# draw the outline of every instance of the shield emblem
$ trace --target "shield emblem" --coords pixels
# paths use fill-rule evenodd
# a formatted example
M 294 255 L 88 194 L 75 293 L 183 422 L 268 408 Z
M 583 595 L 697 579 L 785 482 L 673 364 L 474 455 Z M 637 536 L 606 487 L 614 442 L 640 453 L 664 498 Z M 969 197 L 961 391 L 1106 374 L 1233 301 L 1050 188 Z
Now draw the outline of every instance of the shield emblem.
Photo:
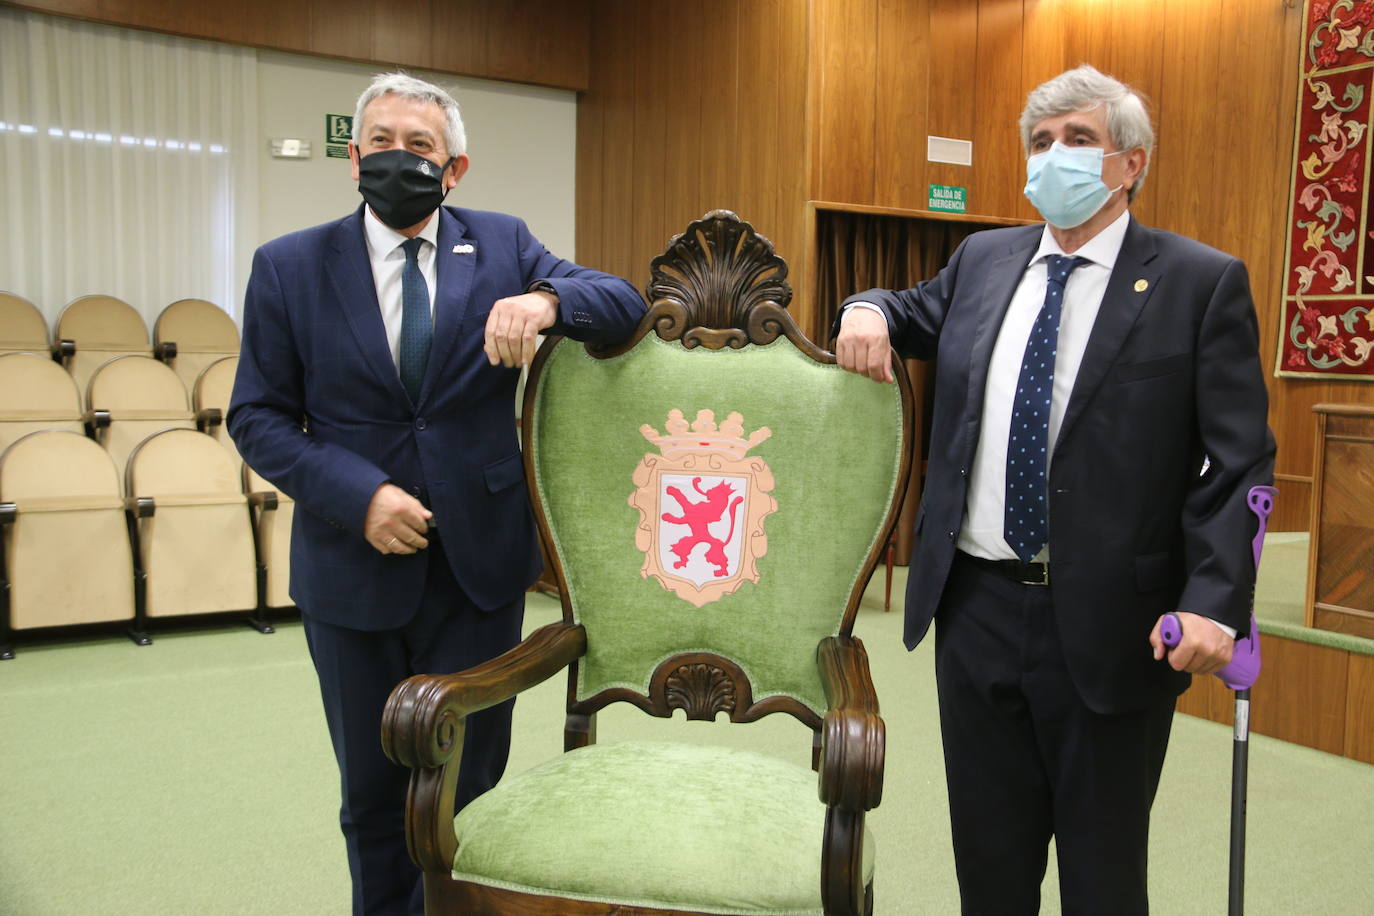
M 748 451 L 771 436 L 771 430 L 763 426 L 744 439 L 742 415 L 732 412 L 718 428 L 712 411 L 701 410 L 690 427 L 680 409 L 669 412 L 665 435 L 646 424 L 639 431 L 661 450 L 659 454 L 646 454 L 633 473 L 634 491 L 627 502 L 641 513 L 635 532 L 636 547 L 646 555 L 640 575 L 657 579 L 662 586 L 699 608 L 734 592 L 745 582 L 759 582 L 758 561 L 768 550 L 763 519 L 777 510 L 772 473 L 763 457 L 747 455 Z

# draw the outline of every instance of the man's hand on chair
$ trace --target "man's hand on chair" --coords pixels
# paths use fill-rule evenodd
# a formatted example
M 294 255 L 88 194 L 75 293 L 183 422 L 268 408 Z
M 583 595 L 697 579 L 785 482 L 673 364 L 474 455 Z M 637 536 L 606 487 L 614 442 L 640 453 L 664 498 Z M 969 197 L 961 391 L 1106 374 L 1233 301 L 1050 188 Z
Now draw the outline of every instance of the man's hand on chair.
M 484 350 L 491 366 L 500 364 L 508 368 L 524 367 L 530 364 L 536 352 L 536 339 L 539 333 L 553 325 L 558 315 L 558 297 L 546 291 L 537 290 L 530 293 L 500 299 L 493 306 L 485 326 Z
M 850 307 L 843 316 L 836 342 L 836 358 L 841 368 L 881 382 L 892 382 L 889 332 L 885 316 L 868 308 Z

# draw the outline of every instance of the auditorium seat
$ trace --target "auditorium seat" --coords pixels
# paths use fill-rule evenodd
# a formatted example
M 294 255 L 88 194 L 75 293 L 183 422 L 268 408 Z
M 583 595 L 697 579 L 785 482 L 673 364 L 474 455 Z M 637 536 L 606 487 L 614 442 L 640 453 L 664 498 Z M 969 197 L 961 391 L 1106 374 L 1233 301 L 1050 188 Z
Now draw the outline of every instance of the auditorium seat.
M 50 429 L 84 433 L 79 394 L 69 374 L 48 357 L 22 352 L 0 354 L 0 453 L 13 442 L 32 432 Z
M 239 334 L 235 323 L 224 310 L 206 300 L 190 298 L 176 301 L 164 308 L 154 324 L 154 355 L 168 363 L 182 380 L 189 392 L 201 374 L 211 363 L 229 356 L 237 356 L 239 349 Z
M 180 380 L 168 366 L 150 357 L 129 355 L 111 359 L 92 374 L 87 392 L 88 419 L 97 440 L 111 453 L 122 475 L 131 450 L 148 436 L 167 428 L 195 429 L 194 416 L 189 408 L 189 397 Z
M 127 354 L 151 356 L 147 327 L 139 313 L 120 299 L 103 295 L 90 295 L 77 298 L 66 306 L 58 320 L 54 346 L 84 397 L 91 376 L 99 367 L 112 358 Z M 92 405 L 87 401 L 84 406 L 89 409 Z
M 28 353 L 47 357 L 50 351 L 50 346 L 47 323 L 40 310 L 29 301 L 15 294 L 0 291 L 0 354 L 14 352 Z
M 126 477 L 128 497 L 136 520 L 135 555 L 140 568 L 146 575 L 146 616 L 150 618 L 253 609 L 257 608 L 256 563 L 250 517 L 239 471 L 240 463 L 209 436 L 191 429 L 168 429 L 148 437 L 130 453 Z
M 229 436 L 223 422 L 224 417 L 227 412 L 239 361 L 237 355 L 220 358 L 206 366 L 195 381 L 192 390 L 192 403 L 198 428 L 211 435 L 237 457 L 237 450 Z
M 262 585 L 262 603 L 267 608 L 283 608 L 295 606 L 289 594 L 290 545 L 295 504 L 293 499 L 256 473 L 244 463 L 243 467 L 245 491 L 252 505 L 258 561 L 265 572 L 265 579 Z
M 107 453 L 84 435 L 62 431 L 33 432 L 10 445 L 0 456 L 0 546 L 0 655 L 9 655 L 9 631 L 111 621 L 133 621 L 135 613 L 134 569 L 124 504 L 115 465 Z

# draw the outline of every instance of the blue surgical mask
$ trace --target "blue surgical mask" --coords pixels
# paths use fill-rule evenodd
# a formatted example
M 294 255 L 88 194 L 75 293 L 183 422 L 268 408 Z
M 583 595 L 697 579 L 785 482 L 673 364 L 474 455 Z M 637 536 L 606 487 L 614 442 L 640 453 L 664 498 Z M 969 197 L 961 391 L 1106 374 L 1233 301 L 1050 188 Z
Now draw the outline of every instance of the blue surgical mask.
M 1099 147 L 1069 147 L 1055 141 L 1049 150 L 1030 156 L 1027 162 L 1027 181 L 1023 193 L 1050 224 L 1063 230 L 1080 226 L 1094 216 L 1120 186 L 1111 190 L 1101 181 L 1102 162 L 1109 155 L 1119 155 L 1122 151 L 1106 155 Z

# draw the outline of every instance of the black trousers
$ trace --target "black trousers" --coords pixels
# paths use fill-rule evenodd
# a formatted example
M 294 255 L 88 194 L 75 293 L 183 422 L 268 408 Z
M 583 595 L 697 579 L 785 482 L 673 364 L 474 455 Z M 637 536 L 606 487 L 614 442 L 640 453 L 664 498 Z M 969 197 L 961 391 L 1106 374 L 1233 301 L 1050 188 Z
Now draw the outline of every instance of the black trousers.
M 404 805 L 410 771 L 386 759 L 380 744 L 380 717 L 391 690 L 405 678 L 418 673 L 449 673 L 468 668 L 501 654 L 520 640 L 524 600 L 486 613 L 475 608 L 457 585 L 437 537 L 429 548 L 414 558 L 397 558 L 397 562 L 427 562 L 427 582 L 419 613 L 405 626 L 394 630 L 367 632 L 329 625 L 302 612 L 307 641 L 318 674 L 326 719 L 340 772 L 342 796 L 340 815 L 352 881 L 354 915 L 423 914 L 423 889 L 419 871 L 408 856 L 404 836 Z M 457 794 L 458 809 L 494 785 L 505 770 L 514 700 L 472 715 L 467 721 Z
M 1149 815 L 1165 757 L 1174 707 L 1172 698 L 1145 710 L 1119 715 L 1101 715 L 1084 706 L 1064 663 L 1049 587 L 1020 584 L 958 553 L 937 615 L 936 673 L 957 875 L 964 914 L 1037 914 L 1050 837 L 1055 837 L 1064 914 L 1147 914 L 1147 864 Z M 1151 651 L 1142 632 L 1141 652 Z

